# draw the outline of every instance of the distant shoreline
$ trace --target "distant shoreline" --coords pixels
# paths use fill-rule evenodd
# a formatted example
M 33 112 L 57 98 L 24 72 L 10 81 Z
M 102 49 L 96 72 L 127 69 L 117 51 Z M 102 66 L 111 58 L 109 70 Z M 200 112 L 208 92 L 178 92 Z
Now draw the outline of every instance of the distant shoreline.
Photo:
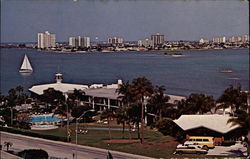
M 119 51 L 77 51 L 73 52 L 67 51 L 48 50 L 41 50 L 33 48 L 0 48 L 1 49 L 12 49 L 29 50 L 33 50 L 42 51 L 47 53 L 51 53 L 66 54 L 81 54 L 100 53 L 104 53 L 102 54 L 109 53 L 124 53 L 145 52 L 176 52 L 189 51 L 193 51 L 197 50 L 198 51 L 215 50 L 239 50 L 248 49 L 249 51 L 249 48 L 229 48 L 215 49 L 211 48 L 205 49 L 204 48 L 200 49 L 184 49 L 168 50 L 137 50 L 139 51 L 135 50 Z M 161 55 L 164 56 L 173 56 L 171 55 Z

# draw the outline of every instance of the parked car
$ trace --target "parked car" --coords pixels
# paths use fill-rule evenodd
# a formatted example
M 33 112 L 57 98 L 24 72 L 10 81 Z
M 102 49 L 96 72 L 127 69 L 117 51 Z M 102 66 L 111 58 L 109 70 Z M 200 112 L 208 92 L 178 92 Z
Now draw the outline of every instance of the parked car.
M 188 146 L 192 146 L 206 150 L 210 150 L 209 149 L 207 146 L 196 144 L 198 143 L 187 142 L 189 143 L 185 143 L 177 145 L 177 149 L 180 148 L 178 149 L 183 148 L 187 148 Z
M 183 144 L 188 144 L 192 143 L 200 145 L 203 145 L 204 148 L 213 148 L 215 147 L 214 138 L 215 137 L 200 136 L 190 136 L 188 140 L 189 141 L 187 141 Z
M 197 145 L 191 145 L 184 147 L 185 146 L 176 149 L 175 153 L 178 154 L 207 154 L 208 150 L 203 149 L 201 146 Z
M 193 146 L 198 145 L 198 144 L 190 142 L 186 143 L 185 143 L 177 145 L 177 149 L 180 148 L 185 148 L 189 146 Z

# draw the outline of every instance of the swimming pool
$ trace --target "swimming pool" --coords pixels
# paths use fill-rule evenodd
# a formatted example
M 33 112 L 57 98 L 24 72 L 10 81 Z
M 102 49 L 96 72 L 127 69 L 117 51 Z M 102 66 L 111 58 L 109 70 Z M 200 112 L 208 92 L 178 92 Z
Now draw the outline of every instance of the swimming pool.
M 50 130 L 58 128 L 58 126 L 52 125 L 32 125 L 31 128 L 31 130 Z
M 54 116 L 51 114 L 47 115 L 32 115 L 30 121 L 32 123 L 49 122 L 59 122 L 60 120 L 55 114 Z

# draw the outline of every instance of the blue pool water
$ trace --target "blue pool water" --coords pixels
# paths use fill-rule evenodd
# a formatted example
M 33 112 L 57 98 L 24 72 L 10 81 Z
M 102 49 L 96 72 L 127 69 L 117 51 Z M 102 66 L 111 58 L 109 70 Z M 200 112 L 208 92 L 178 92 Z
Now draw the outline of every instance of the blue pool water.
M 60 120 L 57 116 L 47 115 L 41 115 L 37 116 L 33 116 L 31 117 L 31 121 L 32 123 L 41 122 L 59 122 Z

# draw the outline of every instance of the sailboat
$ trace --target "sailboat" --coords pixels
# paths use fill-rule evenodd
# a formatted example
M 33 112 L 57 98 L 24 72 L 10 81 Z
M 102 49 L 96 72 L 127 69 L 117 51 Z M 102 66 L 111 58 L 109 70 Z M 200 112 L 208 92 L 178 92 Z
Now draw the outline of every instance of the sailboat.
M 32 67 L 26 54 L 25 54 L 22 65 L 19 71 L 21 73 L 32 73 L 33 71 Z

